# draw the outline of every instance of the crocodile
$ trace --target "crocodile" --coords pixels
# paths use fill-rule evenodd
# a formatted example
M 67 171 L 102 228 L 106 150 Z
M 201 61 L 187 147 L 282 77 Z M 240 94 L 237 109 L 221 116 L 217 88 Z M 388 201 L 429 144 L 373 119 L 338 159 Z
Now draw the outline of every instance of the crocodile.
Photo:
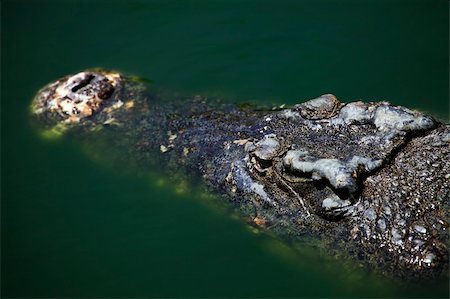
M 331 93 L 290 107 L 261 107 L 235 104 L 199 95 L 189 96 L 157 89 L 136 77 L 101 69 L 91 69 L 58 79 L 39 90 L 31 104 L 32 123 L 43 136 L 70 136 L 92 146 L 98 154 L 116 159 L 140 169 L 157 169 L 169 175 L 180 174 L 191 180 L 202 182 L 207 190 L 217 194 L 247 222 L 286 241 L 315 242 L 329 254 L 344 257 L 376 273 L 403 279 L 420 279 L 448 275 L 448 218 L 450 191 L 450 125 L 417 111 L 385 102 L 341 102 Z

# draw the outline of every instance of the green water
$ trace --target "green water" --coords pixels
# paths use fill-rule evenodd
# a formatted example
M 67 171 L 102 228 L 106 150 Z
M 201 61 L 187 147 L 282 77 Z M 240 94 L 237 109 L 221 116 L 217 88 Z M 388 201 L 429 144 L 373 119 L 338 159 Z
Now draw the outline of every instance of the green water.
M 195 192 L 179 196 L 169 187 L 158 187 L 145 179 L 120 171 L 127 165 L 111 166 L 95 163 L 73 140 L 47 141 L 38 138 L 28 124 L 28 105 L 35 92 L 43 85 L 66 74 L 97 66 L 118 70 L 151 79 L 160 87 L 184 92 L 217 95 L 226 99 L 267 103 L 294 103 L 326 93 L 333 93 L 343 100 L 386 100 L 429 112 L 441 119 L 449 119 L 448 74 L 448 1 L 371 2 L 367 1 L 71 1 L 10 1 L 1 2 L 1 225 L 1 290 L 4 297 L 448 297 L 448 281 L 440 281 L 403 285 L 344 267 L 304 246 L 294 250 L 264 234 L 255 234 L 243 223 L 208 205 Z

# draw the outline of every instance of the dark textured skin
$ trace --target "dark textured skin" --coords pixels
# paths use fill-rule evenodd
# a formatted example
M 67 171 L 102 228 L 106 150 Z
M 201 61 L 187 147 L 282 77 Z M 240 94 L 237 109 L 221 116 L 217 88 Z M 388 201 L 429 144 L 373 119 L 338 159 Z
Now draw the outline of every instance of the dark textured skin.
M 446 275 L 448 271 L 448 223 L 450 163 L 450 127 L 419 113 L 385 103 L 355 103 L 370 112 L 370 118 L 341 120 L 346 106 L 331 95 L 324 96 L 325 104 L 318 107 L 310 102 L 287 109 L 272 109 L 228 104 L 198 96 L 186 97 L 144 88 L 142 83 L 123 77 L 112 93 L 95 114 L 77 122 L 64 124 L 65 134 L 79 138 L 96 150 L 105 152 L 140 169 L 160 169 L 167 174 L 203 180 L 209 189 L 219 194 L 234 207 L 251 223 L 286 240 L 306 240 L 326 249 L 329 253 L 362 263 L 369 269 L 386 275 L 413 279 Z M 336 159 L 346 165 L 355 156 L 379 161 L 379 165 L 369 168 L 359 164 L 351 169 L 351 183 L 338 188 L 326 177 L 317 178 L 315 173 L 292 171 L 283 160 L 289 152 L 300 149 L 308 152 L 307 160 L 313 162 L 319 159 Z M 32 116 L 39 129 L 47 130 L 65 121 L 60 112 L 44 111 Z M 389 124 L 383 126 L 376 122 L 375 112 L 385 109 L 408 117 L 405 128 Z M 254 149 L 263 138 L 277 140 L 279 146 L 264 157 Z M 53 91 L 46 87 L 38 93 L 33 106 L 46 107 L 38 102 Z M 345 201 L 345 206 L 329 208 L 323 202 L 328 198 Z M 111 108 L 119 99 L 126 104 L 116 109 Z

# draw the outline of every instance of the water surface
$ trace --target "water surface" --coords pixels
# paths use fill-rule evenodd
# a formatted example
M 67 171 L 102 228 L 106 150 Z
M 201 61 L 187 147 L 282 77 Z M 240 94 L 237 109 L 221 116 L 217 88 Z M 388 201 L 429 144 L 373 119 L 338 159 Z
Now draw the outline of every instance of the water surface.
M 163 184 L 130 174 L 124 165 L 104 165 L 96 162 L 71 140 L 48 141 L 40 139 L 28 124 L 28 106 L 35 92 L 43 85 L 63 75 L 92 67 L 105 67 L 150 79 L 159 87 L 183 92 L 215 95 L 230 101 L 263 103 L 292 104 L 326 93 L 333 93 L 343 100 L 384 100 L 429 112 L 441 119 L 449 119 L 448 84 L 448 1 L 220 1 L 7 1 L 2 1 L 1 29 L 2 47 L 1 109 L 2 293 L 4 297 L 357 297 L 448 297 L 448 281 L 440 281 L 411 285 L 403 285 L 345 267 L 305 246 L 294 250 L 264 234 L 256 234 L 242 223 L 208 204 L 195 192 L 177 194 L 167 178 Z

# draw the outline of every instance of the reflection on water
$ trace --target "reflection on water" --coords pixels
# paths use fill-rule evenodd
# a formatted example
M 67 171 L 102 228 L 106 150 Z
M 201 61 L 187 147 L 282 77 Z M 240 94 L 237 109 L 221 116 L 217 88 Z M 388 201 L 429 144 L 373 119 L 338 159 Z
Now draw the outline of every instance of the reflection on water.
M 189 93 L 204 93 L 244 102 L 290 104 L 330 92 L 342 99 L 388 100 L 397 104 L 428 111 L 440 118 L 448 119 L 448 4 L 444 2 L 428 3 L 423 2 L 291 1 L 74 1 L 52 2 L 4 1 L 2 9 L 2 228 L 2 291 L 5 296 L 34 297 L 138 297 L 368 297 L 393 296 L 414 297 L 448 296 L 448 281 L 402 286 L 365 273 L 354 266 L 344 265 L 318 253 L 306 244 L 288 245 L 252 229 L 230 215 L 227 209 L 216 202 L 214 196 L 186 183 L 174 185 L 173 178 L 155 175 L 155 170 L 145 177 L 133 175 L 122 165 L 107 165 L 71 140 L 43 140 L 32 131 L 28 122 L 28 105 L 35 92 L 43 85 L 63 75 L 87 68 L 98 66 L 119 70 L 154 80 L 158 86 Z

